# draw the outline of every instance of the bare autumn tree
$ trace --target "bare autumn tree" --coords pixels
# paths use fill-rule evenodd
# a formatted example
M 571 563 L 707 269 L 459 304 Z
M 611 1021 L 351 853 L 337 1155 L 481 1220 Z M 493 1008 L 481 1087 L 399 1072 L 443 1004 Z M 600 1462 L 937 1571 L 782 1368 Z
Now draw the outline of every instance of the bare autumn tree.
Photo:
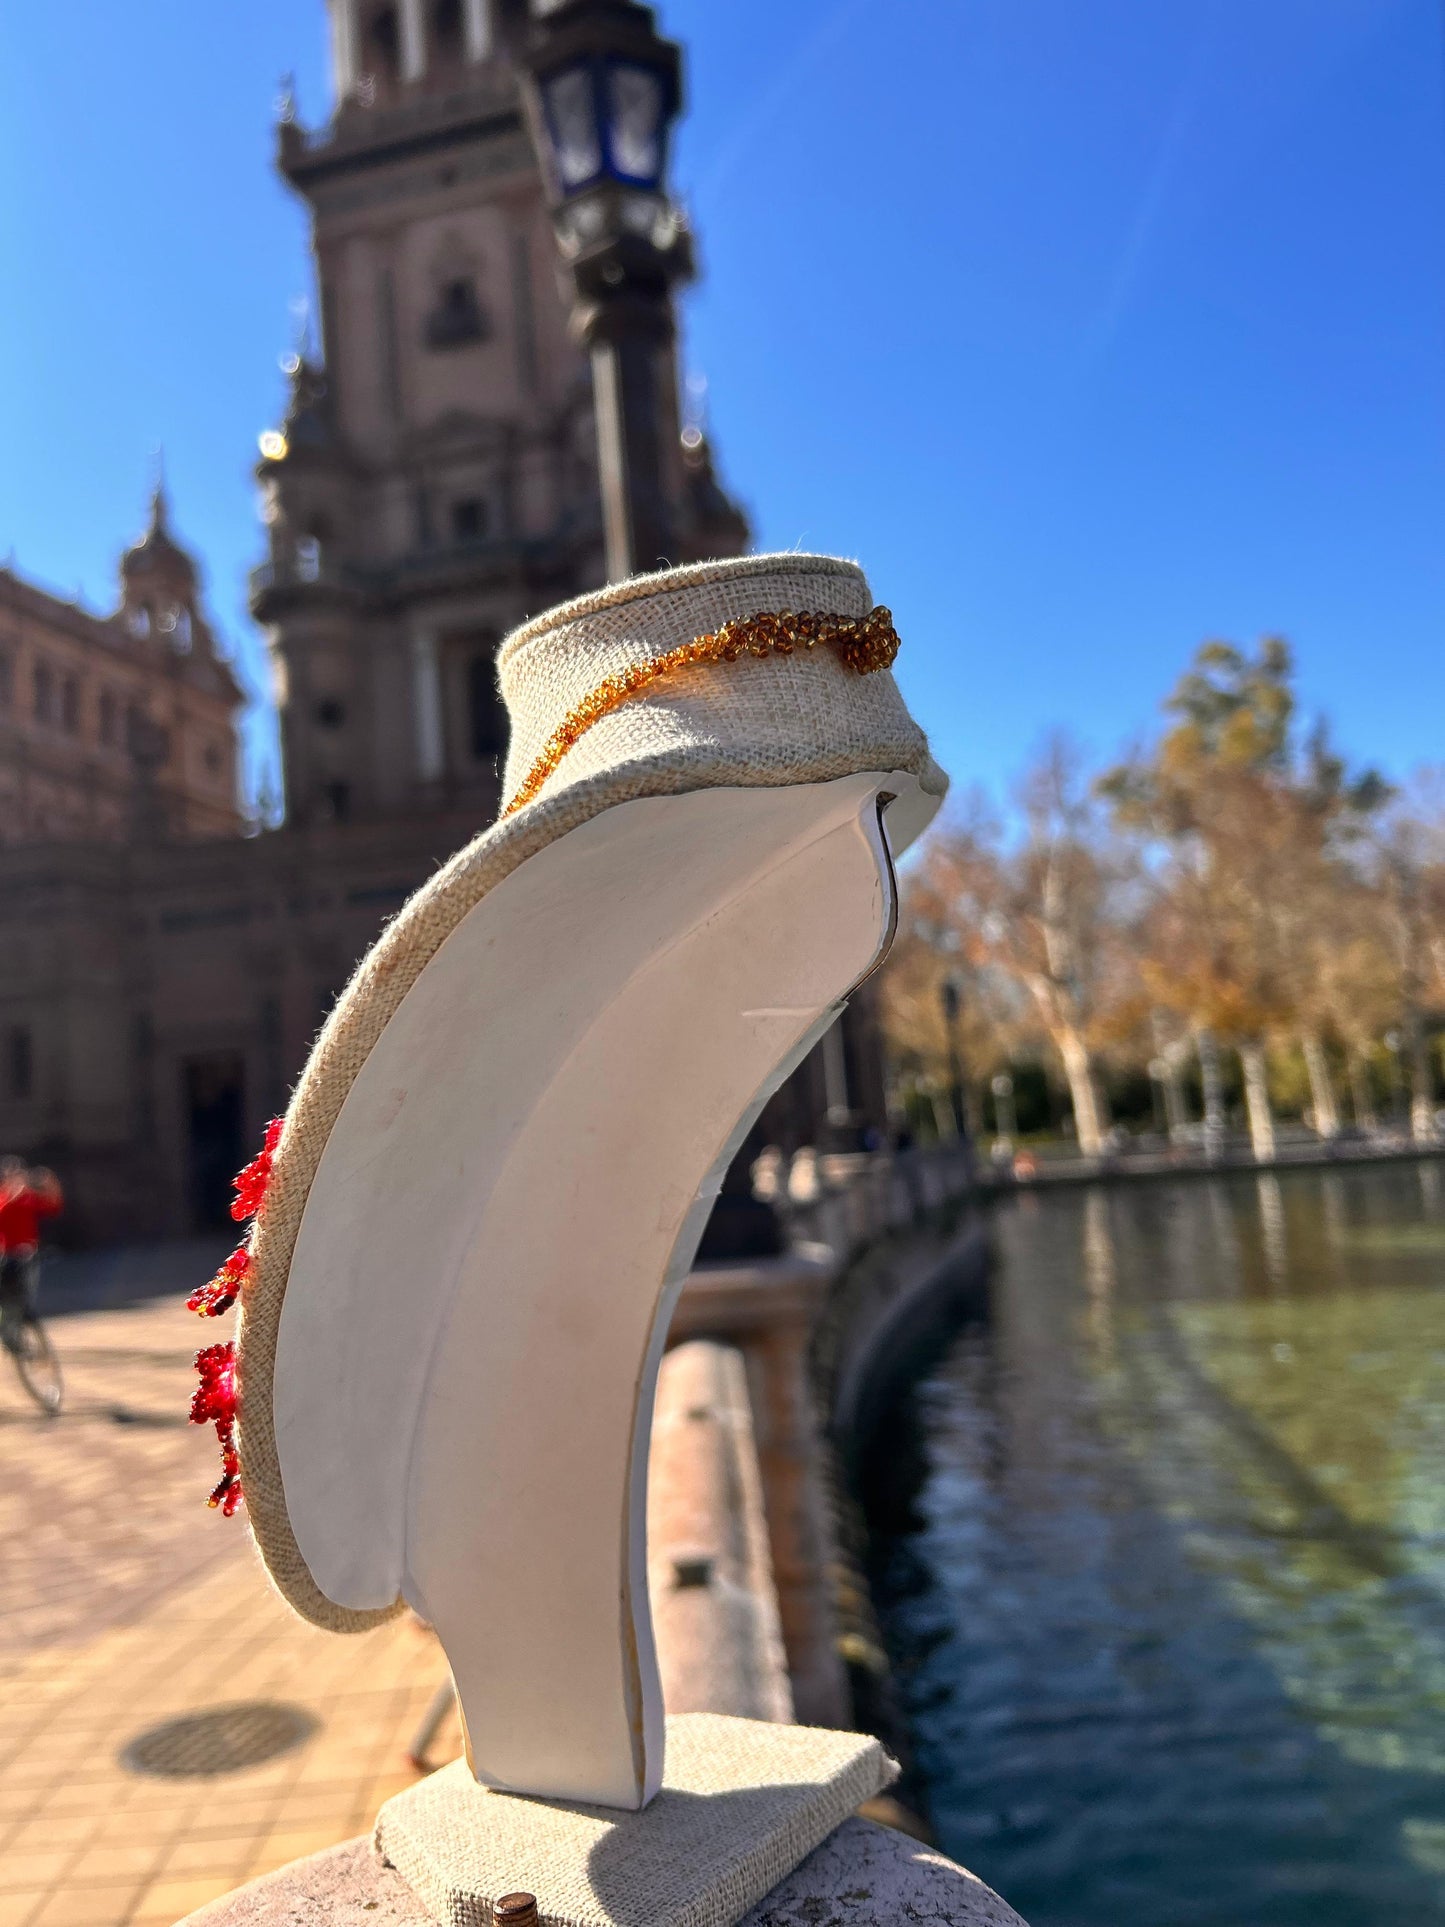
M 1411 1136 L 1418 1142 L 1433 1142 L 1437 1136 L 1433 1087 L 1424 1020 L 1425 1001 L 1445 988 L 1445 809 L 1440 802 L 1441 779 L 1434 773 L 1422 773 L 1377 824 L 1368 861 L 1381 914 L 1381 928 L 1387 950 L 1395 1013 L 1402 1031 L 1409 1083 Z
M 1351 779 L 1321 730 L 1299 742 L 1289 649 L 1281 639 L 1268 638 L 1252 658 L 1224 642 L 1206 644 L 1164 705 L 1174 722 L 1153 749 L 1113 769 L 1099 783 L 1120 824 L 1140 837 L 1156 888 L 1144 929 L 1141 973 L 1156 1000 L 1186 1016 L 1207 1043 L 1215 1034 L 1232 1041 L 1240 1056 L 1253 1149 L 1261 1159 L 1273 1156 L 1275 1141 L 1266 1070 L 1266 1043 L 1273 1034 L 1303 1032 L 1318 1114 L 1333 1115 L 1323 1048 L 1302 994 L 1302 968 L 1340 878 L 1341 848 L 1383 801 L 1387 789 L 1372 772 Z
M 1037 1030 L 1057 1053 L 1070 1092 L 1079 1147 L 1086 1156 L 1104 1151 L 1110 1119 L 1098 1074 L 1098 1053 L 1137 1012 L 1138 999 L 1121 920 L 1127 880 L 1119 849 L 1088 785 L 1078 750 L 1064 737 L 1055 737 L 1034 761 L 1019 786 L 1022 833 L 1010 838 L 996 817 L 976 805 L 969 817 L 934 834 L 919 866 L 916 889 L 927 894 L 951 947 L 976 974 L 1014 985 Z
M 1007 1055 L 1018 1034 L 1018 1011 L 1009 999 L 1007 987 L 965 955 L 951 922 L 952 905 L 939 894 L 937 866 L 926 858 L 904 877 L 898 932 L 881 984 L 882 1016 L 891 1056 L 898 1071 L 947 1115 L 942 1096 L 949 1087 L 953 1067 L 945 988 L 950 982 L 954 989 L 965 1129 L 976 1142 L 982 1132 L 979 1078 Z
M 1329 1062 L 1328 1041 L 1336 1040 L 1344 1054 L 1354 1122 L 1361 1129 L 1372 1130 L 1376 1125 L 1368 1060 L 1374 1041 L 1391 1021 L 1395 1006 L 1390 958 L 1383 940 L 1375 891 L 1346 864 L 1332 864 L 1307 900 L 1304 925 L 1294 959 L 1294 998 L 1296 1023 L 1309 1084 L 1315 1128 L 1323 1138 L 1335 1137 L 1341 1128 L 1340 1109 Z

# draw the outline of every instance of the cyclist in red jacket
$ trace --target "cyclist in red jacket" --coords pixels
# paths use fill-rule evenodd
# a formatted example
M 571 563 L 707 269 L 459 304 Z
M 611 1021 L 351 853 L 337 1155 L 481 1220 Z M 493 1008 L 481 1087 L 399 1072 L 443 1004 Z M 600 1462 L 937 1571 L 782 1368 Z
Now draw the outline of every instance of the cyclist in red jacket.
M 57 1215 L 64 1205 L 61 1188 L 53 1173 L 42 1167 L 28 1170 L 19 1158 L 0 1158 L 0 1306 L 18 1306 L 23 1318 L 33 1317 L 38 1296 L 40 1227 L 43 1220 Z

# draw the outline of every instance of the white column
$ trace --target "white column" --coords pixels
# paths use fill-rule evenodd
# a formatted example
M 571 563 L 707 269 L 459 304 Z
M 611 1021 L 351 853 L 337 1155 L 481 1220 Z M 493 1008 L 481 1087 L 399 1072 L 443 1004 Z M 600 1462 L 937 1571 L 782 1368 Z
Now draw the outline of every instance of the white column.
M 824 1034 L 822 1041 L 822 1058 L 827 1118 L 830 1122 L 839 1123 L 846 1121 L 851 1113 L 841 1014 Z
M 443 776 L 445 763 L 440 673 L 436 637 L 426 631 L 413 636 L 411 644 L 414 718 L 417 777 L 424 782 L 437 781 Z
M 425 39 L 424 0 L 400 0 L 400 31 L 401 77 L 403 81 L 416 81 L 424 75 L 426 63 Z
M 474 63 L 486 58 L 491 51 L 491 23 L 489 15 L 489 0 L 464 0 L 463 17 L 466 59 Z
M 358 76 L 358 25 L 356 17 L 356 0 L 331 0 L 331 31 L 334 84 L 337 103 L 346 99 L 354 87 Z

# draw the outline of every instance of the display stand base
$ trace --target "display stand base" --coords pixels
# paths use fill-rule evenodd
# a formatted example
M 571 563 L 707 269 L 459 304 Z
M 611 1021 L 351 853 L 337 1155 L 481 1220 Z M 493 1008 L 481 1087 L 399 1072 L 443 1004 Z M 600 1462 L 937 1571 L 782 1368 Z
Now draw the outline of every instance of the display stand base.
M 668 1718 L 664 1787 L 646 1809 L 638 1813 L 492 1792 L 479 1786 L 460 1760 L 384 1803 L 376 1824 L 376 1847 L 446 1927 L 492 1927 L 494 1900 L 519 1890 L 533 1893 L 544 1927 L 732 1927 L 860 1805 L 892 1782 L 898 1769 L 875 1739 L 855 1734 L 765 1723 L 709 1713 Z

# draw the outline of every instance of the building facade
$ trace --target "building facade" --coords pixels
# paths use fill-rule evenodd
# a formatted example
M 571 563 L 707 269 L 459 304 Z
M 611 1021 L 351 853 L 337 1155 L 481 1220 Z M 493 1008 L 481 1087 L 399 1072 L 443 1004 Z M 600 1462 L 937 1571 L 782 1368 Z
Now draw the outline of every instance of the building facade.
M 48 593 L 8 570 L 0 570 L 0 846 L 57 841 L 117 841 L 146 832 L 184 840 L 240 834 L 234 719 L 243 697 L 199 603 L 195 566 L 171 536 L 164 492 L 156 488 L 147 532 L 122 556 L 117 607 L 104 618 Z
M 503 0 L 331 0 L 337 109 L 327 127 L 310 134 L 289 118 L 280 124 L 280 170 L 311 211 L 322 341 L 319 363 L 297 357 L 287 420 L 264 440 L 259 471 L 270 554 L 255 576 L 253 608 L 271 643 L 284 742 L 289 821 L 360 821 L 465 804 L 481 824 L 495 811 L 506 730 L 492 667 L 498 639 L 530 614 L 605 579 L 589 363 L 570 335 L 568 298 L 507 46 L 518 20 Z M 742 551 L 747 522 L 715 485 L 704 439 L 673 428 L 672 517 L 677 562 Z M 676 369 L 667 380 L 676 414 Z
M 0 1147 L 55 1165 L 68 1189 L 68 1234 L 80 1242 L 180 1234 L 224 1225 L 229 1180 L 283 1104 L 327 1009 L 390 912 L 497 812 L 506 736 L 493 663 L 499 638 L 527 616 L 605 579 L 590 375 L 568 329 L 568 306 L 507 48 L 526 9 L 510 0 L 332 0 L 336 109 L 323 129 L 280 122 L 278 166 L 312 213 L 321 341 L 293 358 L 284 419 L 262 438 L 258 471 L 267 554 L 252 578 L 252 610 L 266 637 L 281 728 L 286 809 L 282 828 L 245 832 L 236 804 L 234 714 L 241 697 L 199 603 L 196 565 L 173 537 L 159 492 L 147 534 L 122 560 L 119 608 L 99 621 L 2 574 L 0 578 Z M 830 1130 L 844 1144 L 883 1106 L 868 1011 L 819 1049 L 773 1103 L 774 1135 L 790 1148 Z M 676 433 L 669 513 L 677 561 L 741 552 L 747 521 L 716 483 L 705 438 Z

